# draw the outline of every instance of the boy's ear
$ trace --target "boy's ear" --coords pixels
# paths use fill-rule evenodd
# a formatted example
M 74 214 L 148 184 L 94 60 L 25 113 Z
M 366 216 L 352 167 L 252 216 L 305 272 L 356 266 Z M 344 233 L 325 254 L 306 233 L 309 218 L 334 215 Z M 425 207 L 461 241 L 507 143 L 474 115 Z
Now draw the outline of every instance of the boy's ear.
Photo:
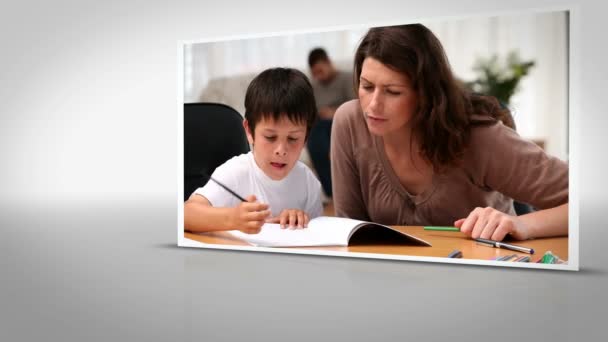
M 250 145 L 253 145 L 254 141 L 253 135 L 249 127 L 249 124 L 247 119 L 246 119 L 244 120 L 243 121 L 243 126 L 245 130 L 247 138 L 248 141 Z

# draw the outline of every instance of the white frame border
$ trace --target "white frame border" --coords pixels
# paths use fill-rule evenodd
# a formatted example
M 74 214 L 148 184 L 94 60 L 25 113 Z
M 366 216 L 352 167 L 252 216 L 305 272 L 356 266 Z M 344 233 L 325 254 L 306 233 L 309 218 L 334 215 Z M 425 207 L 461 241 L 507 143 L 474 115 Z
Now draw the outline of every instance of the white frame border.
M 426 18 L 385 21 L 367 24 L 335 26 L 316 29 L 297 30 L 229 36 L 197 40 L 181 40 L 177 42 L 177 150 L 178 173 L 177 178 L 178 189 L 177 200 L 178 213 L 177 218 L 177 241 L 179 247 L 191 247 L 212 249 L 297 254 L 392 260 L 415 261 L 442 263 L 524 268 L 579 271 L 579 215 L 580 211 L 579 200 L 579 150 L 580 132 L 579 127 L 580 115 L 579 92 L 580 80 L 579 63 L 580 11 L 576 5 L 564 6 L 536 8 L 531 9 L 487 12 L 464 16 L 441 16 L 430 19 Z M 535 13 L 568 11 L 567 41 L 568 47 L 568 85 L 568 161 L 569 167 L 568 264 L 550 264 L 505 262 L 477 259 L 455 259 L 444 257 L 431 257 L 368 253 L 312 250 L 292 248 L 272 248 L 249 246 L 239 246 L 208 244 L 198 242 L 184 237 L 184 212 L 183 204 L 184 182 L 183 174 L 184 170 L 183 112 L 184 104 L 184 47 L 190 44 L 280 36 L 288 34 L 299 34 L 358 29 L 379 26 L 385 26 L 419 22 L 461 19 L 478 17 Z

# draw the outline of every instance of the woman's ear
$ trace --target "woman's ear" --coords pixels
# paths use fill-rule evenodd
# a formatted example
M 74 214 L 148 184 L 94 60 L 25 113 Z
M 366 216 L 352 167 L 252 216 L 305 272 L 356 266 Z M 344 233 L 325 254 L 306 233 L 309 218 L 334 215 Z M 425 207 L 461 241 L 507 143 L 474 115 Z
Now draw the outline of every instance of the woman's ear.
M 247 138 L 248 141 L 250 145 L 253 145 L 254 141 L 253 133 L 250 129 L 249 124 L 247 119 L 246 118 L 243 122 L 243 126 L 245 130 Z

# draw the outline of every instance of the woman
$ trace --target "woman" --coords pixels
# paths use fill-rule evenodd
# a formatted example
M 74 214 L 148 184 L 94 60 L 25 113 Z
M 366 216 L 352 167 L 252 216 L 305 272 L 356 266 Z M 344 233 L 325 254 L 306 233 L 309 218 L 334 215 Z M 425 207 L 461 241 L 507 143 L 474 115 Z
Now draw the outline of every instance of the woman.
M 470 237 L 502 240 L 508 234 L 517 239 L 568 234 L 568 167 L 566 163 L 545 153 L 537 145 L 518 137 L 509 112 L 501 108 L 494 98 L 471 94 L 460 85 L 453 75 L 440 42 L 425 26 L 416 24 L 369 29 L 356 51 L 354 74 L 358 99 L 343 104 L 336 112 L 332 131 L 331 152 L 334 203 L 336 215 L 394 225 L 454 225 Z M 530 204 L 540 210 L 516 217 L 513 207 L 513 199 Z

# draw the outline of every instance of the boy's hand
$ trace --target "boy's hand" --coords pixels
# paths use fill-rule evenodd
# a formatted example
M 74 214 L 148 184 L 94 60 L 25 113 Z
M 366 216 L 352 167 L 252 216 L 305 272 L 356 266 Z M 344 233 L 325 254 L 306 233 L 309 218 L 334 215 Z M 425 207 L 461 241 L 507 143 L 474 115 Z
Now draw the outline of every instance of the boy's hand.
M 272 223 L 279 223 L 284 230 L 287 226 L 297 228 L 306 228 L 309 221 L 309 217 L 304 211 L 297 209 L 286 209 L 281 212 L 279 216 L 270 218 L 265 222 Z
M 231 226 L 245 233 L 252 234 L 260 233 L 261 228 L 270 214 L 270 210 L 268 210 L 268 204 L 259 203 L 254 195 L 246 197 L 247 202 L 241 202 L 237 207 L 233 208 L 233 214 L 231 218 Z

